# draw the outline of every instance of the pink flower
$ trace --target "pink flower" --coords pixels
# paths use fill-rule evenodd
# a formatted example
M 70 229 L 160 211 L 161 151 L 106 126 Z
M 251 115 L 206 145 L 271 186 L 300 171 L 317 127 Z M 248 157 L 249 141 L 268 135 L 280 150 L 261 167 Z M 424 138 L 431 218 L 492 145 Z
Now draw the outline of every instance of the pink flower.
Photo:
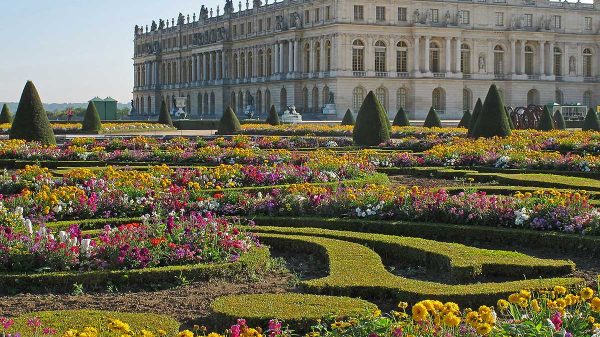
M 556 313 L 552 315 L 550 320 L 552 324 L 553 324 L 556 331 L 559 331 L 561 328 L 563 322 L 561 318 L 561 314 L 560 312 L 556 312 Z

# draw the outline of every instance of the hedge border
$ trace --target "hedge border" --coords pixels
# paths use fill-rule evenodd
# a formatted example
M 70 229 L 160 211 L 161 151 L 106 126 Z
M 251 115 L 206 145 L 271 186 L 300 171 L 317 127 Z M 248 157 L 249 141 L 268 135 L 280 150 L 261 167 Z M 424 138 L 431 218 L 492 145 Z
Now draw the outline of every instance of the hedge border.
M 593 179 L 600 179 L 600 172 L 566 171 L 568 170 L 540 170 L 523 168 L 525 169 L 503 169 L 484 166 L 416 166 L 412 167 L 386 167 L 378 168 L 378 171 L 390 175 L 400 175 L 404 174 L 419 175 L 428 174 L 439 172 L 454 172 L 459 176 L 460 176 L 470 172 L 477 173 L 490 173 L 513 174 L 550 174 L 560 176 L 569 176 Z

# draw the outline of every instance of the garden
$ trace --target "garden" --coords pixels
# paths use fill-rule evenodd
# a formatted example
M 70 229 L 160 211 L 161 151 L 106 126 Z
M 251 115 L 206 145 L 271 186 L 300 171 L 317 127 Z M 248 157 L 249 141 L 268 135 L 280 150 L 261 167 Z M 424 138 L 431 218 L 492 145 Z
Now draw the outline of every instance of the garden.
M 0 140 L 0 333 L 1 337 L 36 336 L 94 337 L 99 336 L 255 337 L 262 336 L 357 337 L 456 336 L 600 336 L 600 122 L 596 113 L 589 111 L 584 130 L 561 129 L 560 118 L 546 110 L 538 129 L 515 130 L 494 86 L 471 114 L 467 112 L 460 127 L 442 127 L 433 108 L 424 126 L 410 126 L 402 110 L 391 124 L 374 95 L 370 92 L 357 116 L 348 113 L 341 125 L 281 125 L 274 110 L 264 124 L 241 124 L 230 108 L 219 123 L 219 136 L 202 137 L 98 136 L 55 140 L 55 127 L 39 112 L 40 98 L 32 83 L 27 84 L 18 110 L 7 131 L 9 139 Z M 100 130 L 92 103 L 80 128 Z M 169 119 L 158 124 L 171 128 Z

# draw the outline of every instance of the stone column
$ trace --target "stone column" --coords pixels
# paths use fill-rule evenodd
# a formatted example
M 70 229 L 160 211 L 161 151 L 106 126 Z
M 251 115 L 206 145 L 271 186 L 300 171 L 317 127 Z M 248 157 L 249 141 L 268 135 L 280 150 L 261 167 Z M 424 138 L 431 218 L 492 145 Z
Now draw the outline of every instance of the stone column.
M 445 66 L 446 74 L 448 75 L 452 72 L 451 67 L 451 37 L 445 37 Z
M 221 78 L 221 54 L 218 50 L 215 55 L 216 69 L 216 73 L 215 78 L 216 80 L 220 80 Z
M 461 50 L 462 42 L 459 36 L 455 40 L 455 73 L 458 74 L 462 73 L 461 68 L 461 61 L 462 55 Z
M 223 79 L 227 78 L 227 71 L 226 54 L 223 50 L 221 53 L 221 64 L 222 62 L 221 69 L 222 74 L 221 78 Z
M 278 56 L 279 53 L 278 50 L 279 48 L 278 43 L 276 43 L 274 44 L 273 61 L 273 66 L 274 72 L 276 75 L 279 71 L 278 70 L 279 61 Z
M 314 41 L 309 41 L 309 49 L 309 69 L 307 69 L 307 72 L 312 73 L 313 73 L 316 71 L 315 64 L 315 45 Z
M 319 69 L 316 70 L 320 72 L 321 72 L 325 70 L 326 68 L 326 58 L 325 56 L 326 52 L 325 39 L 322 37 L 321 36 L 320 42 L 320 46 L 319 65 Z
M 520 73 L 521 75 L 525 74 L 525 46 L 526 42 L 525 40 L 521 40 L 520 43 L 521 47 L 520 54 Z
M 540 71 L 540 76 L 545 76 L 545 41 L 539 41 L 539 45 L 540 45 L 539 49 L 540 49 L 539 53 Z
M 429 57 L 430 53 L 430 36 L 425 36 L 424 57 L 424 67 L 425 73 L 431 74 L 430 67 L 430 61 Z
M 548 70 L 549 68 L 548 75 L 550 76 L 554 76 L 554 42 L 549 42 L 549 46 L 548 65 Z
M 191 80 L 193 84 L 194 83 L 196 82 L 196 57 L 194 54 L 192 57 L 192 76 Z
M 203 53 L 203 79 L 204 81 L 208 81 L 209 80 L 208 67 L 208 58 L 206 53 Z
M 280 42 L 279 45 L 279 71 L 280 73 L 284 73 L 284 42 Z
M 288 73 L 293 73 L 294 51 L 294 45 L 292 40 L 289 40 L 288 43 Z
M 298 40 L 294 40 L 294 72 L 298 72 L 299 70 L 299 61 L 301 52 L 300 51 L 298 47 L 299 43 L 299 41 Z
M 511 63 L 510 74 L 512 75 L 516 74 L 516 41 L 514 40 L 510 40 L 510 65 Z
M 419 44 L 420 40 L 420 36 L 415 36 L 414 39 L 414 46 L 413 65 L 414 73 L 416 74 L 420 74 L 420 48 Z

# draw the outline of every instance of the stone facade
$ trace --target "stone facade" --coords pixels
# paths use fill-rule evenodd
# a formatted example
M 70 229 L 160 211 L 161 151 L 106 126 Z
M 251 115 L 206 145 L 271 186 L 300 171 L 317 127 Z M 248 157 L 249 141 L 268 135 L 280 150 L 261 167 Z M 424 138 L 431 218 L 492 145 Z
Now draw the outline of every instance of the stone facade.
M 368 91 L 373 90 L 392 117 L 401 105 L 413 118 L 423 119 L 432 104 L 444 118 L 460 118 L 464 109 L 472 109 L 478 97 L 484 98 L 490 83 L 496 83 L 508 106 L 550 103 L 579 103 L 590 106 L 599 105 L 600 75 L 600 0 L 590 4 L 534 0 L 469 0 L 453 1 L 365 0 L 361 1 L 323 0 L 286 0 L 269 4 L 255 0 L 252 7 L 246 0 L 245 9 L 227 0 L 223 10 L 202 8 L 199 15 L 184 16 L 135 29 L 134 82 L 133 99 L 138 114 L 157 114 L 161 101 L 166 100 L 173 109 L 173 96 L 188 97 L 188 112 L 193 116 L 220 116 L 226 106 L 231 105 L 239 115 L 249 105 L 264 117 L 272 104 L 280 111 L 293 104 L 300 113 L 321 113 L 323 108 L 333 97 L 339 118 L 349 108 L 356 113 Z

